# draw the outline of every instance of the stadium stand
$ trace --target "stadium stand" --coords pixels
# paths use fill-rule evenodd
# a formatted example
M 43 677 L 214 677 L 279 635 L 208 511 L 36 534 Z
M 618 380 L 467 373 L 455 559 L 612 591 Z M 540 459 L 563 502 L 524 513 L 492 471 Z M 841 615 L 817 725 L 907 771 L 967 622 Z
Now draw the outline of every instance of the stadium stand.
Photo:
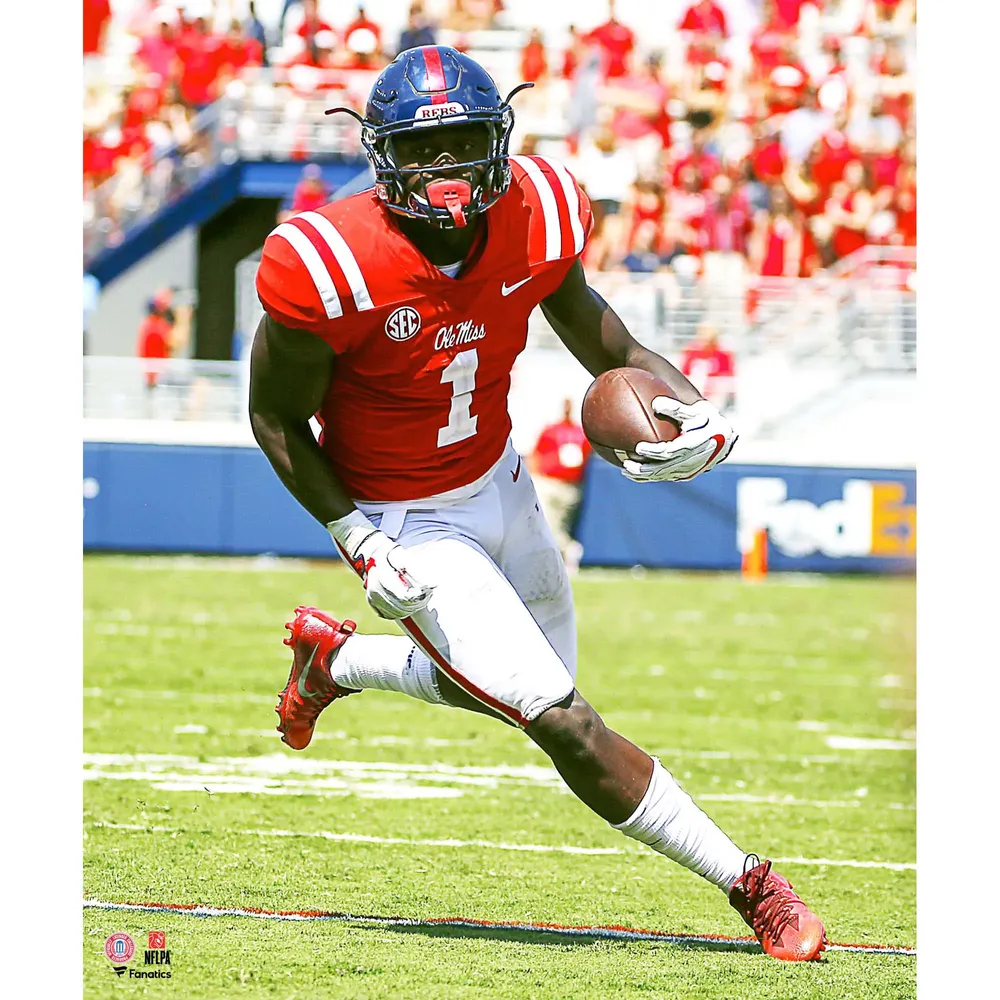
M 434 40 L 466 50 L 491 70 L 502 91 L 529 77 L 536 87 L 517 96 L 514 150 L 556 156 L 572 168 L 593 200 L 597 225 L 584 262 L 593 282 L 650 345 L 677 358 L 708 322 L 736 361 L 735 411 L 749 432 L 777 434 L 811 391 L 828 402 L 861 371 L 906 383 L 915 368 L 915 7 L 912 0 L 667 0 L 652 13 L 639 2 L 584 0 L 569 6 L 517 0 L 376 0 L 365 3 L 205 0 L 183 3 L 118 0 L 106 11 L 100 2 L 89 3 L 85 50 L 84 169 L 84 258 L 90 269 L 220 164 L 259 161 L 296 164 L 296 182 L 309 165 L 349 160 L 362 165 L 356 122 L 322 112 L 337 104 L 361 108 L 378 71 L 403 45 Z M 530 328 L 531 344 L 543 349 L 555 339 L 539 316 Z M 239 411 L 228 402 L 216 408 L 221 415 Z M 295 210 L 291 187 L 282 211 Z

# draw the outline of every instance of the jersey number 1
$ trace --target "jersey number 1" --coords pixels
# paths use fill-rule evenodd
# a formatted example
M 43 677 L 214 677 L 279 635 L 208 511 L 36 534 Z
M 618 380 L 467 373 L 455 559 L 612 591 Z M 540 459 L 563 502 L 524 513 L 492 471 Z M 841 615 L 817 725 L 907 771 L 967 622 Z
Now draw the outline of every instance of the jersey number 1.
M 478 366 L 478 354 L 476 348 L 459 353 L 442 372 L 441 379 L 442 384 L 452 383 L 452 392 L 448 424 L 438 430 L 437 447 L 439 448 L 454 444 L 473 436 L 477 433 L 478 416 L 471 416 L 472 395 L 475 388 L 475 376 Z

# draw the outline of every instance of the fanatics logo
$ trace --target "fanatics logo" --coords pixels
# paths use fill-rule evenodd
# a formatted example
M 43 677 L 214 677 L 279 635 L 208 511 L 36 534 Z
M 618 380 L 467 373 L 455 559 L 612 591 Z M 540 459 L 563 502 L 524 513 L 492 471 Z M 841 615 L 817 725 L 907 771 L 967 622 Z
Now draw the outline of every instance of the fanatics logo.
M 417 334 L 421 328 L 421 318 L 419 313 L 411 307 L 405 306 L 397 309 L 389 316 L 385 324 L 385 332 L 390 339 L 400 342 L 408 340 Z

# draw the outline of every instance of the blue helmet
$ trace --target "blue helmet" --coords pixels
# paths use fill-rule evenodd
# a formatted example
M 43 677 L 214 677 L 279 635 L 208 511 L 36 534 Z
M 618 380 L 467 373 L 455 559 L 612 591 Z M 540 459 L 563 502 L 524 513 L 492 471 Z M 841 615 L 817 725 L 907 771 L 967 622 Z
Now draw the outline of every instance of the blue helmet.
M 391 211 L 407 216 L 424 219 L 441 228 L 464 227 L 469 216 L 485 211 L 507 191 L 511 178 L 507 151 L 515 116 L 509 102 L 516 92 L 533 84 L 521 84 L 502 100 L 493 79 L 478 62 L 448 46 L 422 46 L 401 52 L 380 74 L 369 97 L 364 118 L 349 108 L 335 108 L 325 113 L 349 112 L 362 124 L 361 140 L 374 169 L 377 193 Z M 402 168 L 397 161 L 392 137 L 428 127 L 483 122 L 489 132 L 489 148 L 486 158 L 441 167 L 441 177 L 434 179 L 432 167 Z M 415 176 L 420 177 L 417 186 L 407 183 Z

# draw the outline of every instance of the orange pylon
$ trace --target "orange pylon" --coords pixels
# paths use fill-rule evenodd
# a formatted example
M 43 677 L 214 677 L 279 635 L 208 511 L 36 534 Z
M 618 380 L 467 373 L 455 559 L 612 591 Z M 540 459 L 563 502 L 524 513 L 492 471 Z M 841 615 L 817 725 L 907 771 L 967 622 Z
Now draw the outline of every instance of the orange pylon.
M 759 529 L 754 534 L 753 543 L 749 551 L 744 553 L 742 557 L 742 578 L 748 582 L 758 582 L 764 580 L 767 574 L 768 552 L 768 534 L 767 529 Z

